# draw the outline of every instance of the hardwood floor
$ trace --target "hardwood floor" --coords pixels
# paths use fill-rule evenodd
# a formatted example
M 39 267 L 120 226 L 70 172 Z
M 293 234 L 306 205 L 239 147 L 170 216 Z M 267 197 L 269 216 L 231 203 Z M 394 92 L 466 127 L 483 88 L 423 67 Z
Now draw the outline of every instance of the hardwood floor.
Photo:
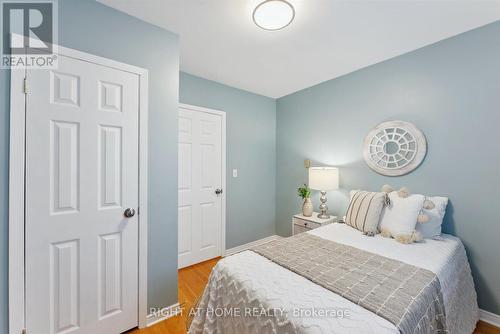
M 475 332 L 474 330 L 474 334 L 499 334 L 500 332 L 500 328 L 494 326 L 484 322 L 480 321 L 477 326 Z
M 179 270 L 179 301 L 185 310 L 189 310 L 202 293 L 206 284 L 211 271 L 220 258 L 216 258 L 196 265 Z M 127 332 L 127 334 L 186 334 L 187 315 L 185 311 L 184 314 L 170 318 L 155 325 L 141 330 L 137 329 Z M 500 334 L 500 328 L 495 327 L 481 321 L 480 320 L 474 334 Z
M 211 271 L 220 258 L 215 259 L 204 262 L 179 270 L 179 276 L 178 280 L 179 290 L 179 302 L 185 311 L 188 311 L 202 294 Z M 178 316 L 173 317 L 145 329 L 139 330 L 138 329 L 127 332 L 127 334 L 184 334 L 188 331 L 186 327 L 187 321 L 187 312 L 183 312 L 183 314 Z

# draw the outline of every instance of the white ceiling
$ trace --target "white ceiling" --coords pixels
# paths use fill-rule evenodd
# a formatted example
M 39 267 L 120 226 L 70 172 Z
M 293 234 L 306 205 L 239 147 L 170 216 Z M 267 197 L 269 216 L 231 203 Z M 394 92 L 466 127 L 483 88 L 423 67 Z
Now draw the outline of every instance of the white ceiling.
M 295 6 L 296 16 L 291 25 L 280 31 L 265 31 L 254 25 L 251 16 L 253 10 L 260 0 L 97 0 L 102 3 L 179 34 L 181 46 L 180 61 L 182 71 L 266 96 L 277 98 L 399 55 L 500 19 L 500 0 L 485 1 L 475 0 L 460 1 L 446 0 L 432 0 L 410 1 L 400 0 L 384 1 L 362 0 L 287 0 Z

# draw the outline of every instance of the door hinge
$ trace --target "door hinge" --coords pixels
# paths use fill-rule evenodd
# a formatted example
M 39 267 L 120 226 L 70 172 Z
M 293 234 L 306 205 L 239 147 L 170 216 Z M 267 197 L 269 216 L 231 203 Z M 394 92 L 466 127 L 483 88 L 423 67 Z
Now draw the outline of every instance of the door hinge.
M 28 82 L 26 76 L 24 79 L 23 86 L 23 90 L 24 94 L 28 94 Z M 24 332 L 23 334 L 25 334 Z

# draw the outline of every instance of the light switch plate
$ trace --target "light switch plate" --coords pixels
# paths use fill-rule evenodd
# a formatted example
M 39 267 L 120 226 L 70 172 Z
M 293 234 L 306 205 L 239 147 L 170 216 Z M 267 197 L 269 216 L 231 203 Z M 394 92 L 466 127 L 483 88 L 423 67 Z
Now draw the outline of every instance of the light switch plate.
M 238 176 L 238 170 L 237 169 L 233 169 L 232 173 L 233 177 L 233 178 L 237 178 Z

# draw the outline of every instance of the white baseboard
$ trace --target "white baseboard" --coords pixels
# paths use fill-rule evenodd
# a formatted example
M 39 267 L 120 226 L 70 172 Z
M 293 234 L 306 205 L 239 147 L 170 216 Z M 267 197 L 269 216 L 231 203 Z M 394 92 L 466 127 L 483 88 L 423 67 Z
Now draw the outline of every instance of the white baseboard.
M 500 315 L 495 314 L 484 310 L 480 309 L 480 320 L 481 320 L 492 325 L 500 328 Z
M 157 323 L 165 320 L 176 315 L 181 314 L 181 307 L 179 303 L 177 303 L 170 306 L 164 308 L 153 313 L 150 313 L 147 317 L 147 327 L 149 327 Z
M 274 235 L 261 239 L 248 243 L 232 248 L 226 250 L 224 256 L 228 256 L 251 248 L 270 241 L 280 239 L 281 237 L 277 235 Z

